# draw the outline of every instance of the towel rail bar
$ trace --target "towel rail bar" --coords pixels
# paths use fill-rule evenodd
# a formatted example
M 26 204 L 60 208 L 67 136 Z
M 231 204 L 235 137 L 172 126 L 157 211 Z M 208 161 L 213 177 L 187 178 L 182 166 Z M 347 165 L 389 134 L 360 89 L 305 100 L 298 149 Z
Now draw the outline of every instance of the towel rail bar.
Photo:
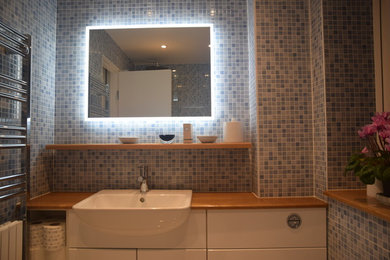
M 20 41 L 13 38 L 1 31 L 0 32 L 0 37 L 1 37 L 6 40 L 19 47 L 20 51 L 25 55 L 27 55 L 29 52 L 29 48 L 24 41 Z
M 26 186 L 26 183 L 25 182 L 21 182 L 19 183 L 12 184 L 1 186 L 0 188 L 0 192 L 2 192 L 8 190 L 16 189 L 17 188 L 21 188 Z
M 12 198 L 18 196 L 22 196 L 22 194 L 25 198 L 26 196 L 26 192 L 24 191 L 19 191 L 21 192 L 16 192 L 0 196 L 0 201 L 4 201 Z
M 27 91 L 24 89 L 15 87 L 2 82 L 0 82 L 0 87 L 16 92 L 22 94 L 27 94 Z
M 27 130 L 26 127 L 16 126 L 10 126 L 4 125 L 0 125 L 0 129 L 3 130 L 14 130 L 21 131 L 25 131 Z
M 6 93 L 1 93 L 0 91 L 0 97 L 2 97 L 13 100 L 23 102 L 27 102 L 27 99 L 19 96 L 13 95 Z
M 11 27 L 7 25 L 2 22 L 0 22 L 0 28 L 1 28 L 7 31 L 16 35 L 20 38 L 25 41 L 28 40 L 28 37 L 25 35 L 19 32 Z
M 7 149 L 18 148 L 22 148 L 26 147 L 26 144 L 0 144 L 0 149 Z
M 0 135 L 0 139 L 26 139 L 26 136 L 18 135 Z
M 17 174 L 1 177 L 0 178 L 0 182 L 5 181 L 13 180 L 15 179 L 22 178 L 26 176 L 26 173 L 20 173 L 22 174 Z
M 22 80 L 15 79 L 11 77 L 4 74 L 1 74 L 0 72 L 0 78 L 7 80 L 11 82 L 19 84 L 25 86 L 27 86 L 27 82 L 26 82 Z
M 27 56 L 26 55 L 26 54 L 16 48 L 9 44 L 1 40 L 0 41 L 0 45 L 1 45 L 11 51 L 22 56 L 23 57 Z

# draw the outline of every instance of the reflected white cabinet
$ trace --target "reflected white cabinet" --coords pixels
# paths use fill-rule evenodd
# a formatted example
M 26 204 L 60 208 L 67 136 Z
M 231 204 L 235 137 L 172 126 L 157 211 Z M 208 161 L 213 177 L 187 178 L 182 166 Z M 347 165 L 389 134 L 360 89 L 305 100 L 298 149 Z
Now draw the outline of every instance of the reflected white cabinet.
M 206 249 L 139 249 L 138 252 L 138 260 L 156 260 L 154 259 L 163 260 L 205 260 L 207 259 L 206 254 Z
M 82 249 L 72 248 L 68 250 L 68 260 L 137 260 L 137 253 L 135 249 Z

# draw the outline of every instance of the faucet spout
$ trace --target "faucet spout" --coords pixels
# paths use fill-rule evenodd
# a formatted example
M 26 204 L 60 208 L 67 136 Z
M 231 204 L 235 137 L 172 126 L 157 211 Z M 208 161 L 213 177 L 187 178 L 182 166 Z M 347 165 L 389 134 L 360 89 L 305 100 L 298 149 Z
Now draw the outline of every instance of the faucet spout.
M 144 166 L 139 166 L 140 170 L 140 174 L 138 178 L 138 180 L 140 183 L 140 193 L 143 194 L 144 194 L 149 191 L 147 180 L 148 180 L 148 166 L 142 165 Z
M 141 194 L 144 194 L 149 191 L 148 187 L 147 182 L 146 180 L 143 180 L 141 184 L 140 189 Z

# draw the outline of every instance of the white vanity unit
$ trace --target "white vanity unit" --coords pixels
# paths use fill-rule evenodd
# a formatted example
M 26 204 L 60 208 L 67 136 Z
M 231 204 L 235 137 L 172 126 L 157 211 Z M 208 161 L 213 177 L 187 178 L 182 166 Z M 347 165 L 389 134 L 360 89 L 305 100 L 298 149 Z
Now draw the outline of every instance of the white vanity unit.
M 51 193 L 28 202 L 29 211 L 40 210 L 66 211 L 68 260 L 136 260 L 160 259 L 179 260 L 226 260 L 235 259 L 256 260 L 260 259 L 275 260 L 295 259 L 304 260 L 326 260 L 326 203 L 314 198 L 257 198 L 251 193 L 193 193 L 188 218 L 180 225 L 170 230 L 153 234 L 149 233 L 145 235 L 135 234 L 127 229 L 118 229 L 114 230 L 98 228 L 95 223 L 82 220 L 71 207 L 93 194 L 91 193 Z
M 192 260 L 219 260 L 242 259 L 250 260 L 259 259 L 269 259 L 274 260 L 278 259 L 317 260 L 326 259 L 326 208 L 289 208 L 287 209 L 236 209 L 220 210 L 216 209 L 202 210 L 193 209 L 187 222 L 175 230 L 162 234 L 151 236 L 133 236 L 129 234 L 113 233 L 96 228 L 80 221 L 73 211 L 69 210 L 67 216 L 67 242 L 69 250 L 69 260 L 132 259 L 142 260 L 161 259 L 177 260 L 181 259 Z M 287 222 L 290 216 L 290 225 L 298 227 L 290 228 Z

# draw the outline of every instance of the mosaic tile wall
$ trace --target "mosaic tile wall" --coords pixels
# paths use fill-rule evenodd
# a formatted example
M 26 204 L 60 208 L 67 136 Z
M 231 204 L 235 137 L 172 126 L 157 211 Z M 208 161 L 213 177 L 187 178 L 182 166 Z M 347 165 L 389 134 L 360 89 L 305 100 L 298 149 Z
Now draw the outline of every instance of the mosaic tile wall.
M 259 153 L 258 134 L 258 113 L 257 96 L 256 73 L 256 52 L 255 43 L 256 39 L 255 30 L 255 0 L 248 0 L 248 43 L 249 73 L 249 91 L 250 121 L 250 125 L 251 141 L 253 146 L 251 153 L 251 162 L 252 180 L 253 186 L 252 191 L 257 195 L 259 194 L 258 175 L 258 157 Z
M 312 85 L 313 113 L 313 165 L 315 197 L 324 198 L 323 192 L 327 189 L 327 142 L 326 107 L 324 63 L 324 52 L 323 29 L 322 0 L 310 0 L 311 36 L 311 63 L 312 75 L 311 79 Z
M 74 0 L 58 0 L 57 51 L 55 138 L 55 143 L 119 143 L 118 136 L 140 136 L 140 142 L 159 142 L 157 134 L 168 133 L 173 133 L 177 135 L 176 142 L 182 142 L 182 123 L 192 123 L 194 135 L 217 135 L 221 141 L 222 135 L 223 123 L 233 118 L 237 118 L 243 123 L 245 134 L 245 140 L 249 142 L 248 63 L 246 0 L 214 1 L 199 0 L 193 1 L 187 0 L 159 1 L 155 0 L 141 1 L 101 0 L 90 1 Z M 156 120 L 152 119 L 148 120 L 140 119 L 135 120 L 107 121 L 85 121 L 85 87 L 86 81 L 85 56 L 85 26 L 110 25 L 165 24 L 171 23 L 180 24 L 212 23 L 214 27 L 214 52 L 215 56 L 214 65 L 214 119 Z M 76 170 L 77 162 L 68 163 L 68 167 L 63 167 L 55 161 L 55 177 L 65 178 L 69 172 L 73 172 L 72 178 L 83 179 L 83 173 Z M 236 168 L 243 168 L 239 165 L 233 165 L 226 159 L 224 168 L 224 178 L 231 180 L 237 175 Z M 198 168 L 203 170 L 204 182 L 212 178 L 215 173 L 209 162 Z M 168 156 L 169 151 L 163 151 L 153 160 L 157 161 Z M 177 160 L 184 160 L 186 153 L 177 153 Z M 222 156 L 227 156 L 225 151 L 214 151 Z M 249 170 L 238 173 L 250 176 Z M 128 163 L 124 161 L 116 161 L 118 165 Z M 88 160 L 97 159 L 92 155 Z M 231 183 L 229 187 L 234 187 L 236 183 Z
M 374 61 L 373 48 L 372 1 L 360 0 L 355 1 L 341 0 L 323 0 L 323 16 L 326 88 L 327 145 L 328 169 L 328 189 L 349 188 L 359 188 L 363 186 L 357 178 L 351 175 L 344 177 L 343 172 L 347 160 L 351 153 L 359 151 L 362 146 L 356 131 L 370 121 L 370 117 L 375 110 Z
M 109 116 L 110 111 L 109 106 L 110 94 L 109 90 L 104 83 L 103 68 L 103 57 L 111 61 L 115 66 L 121 70 L 126 70 L 130 69 L 134 66 L 131 61 L 116 44 L 108 34 L 103 30 L 91 30 L 90 33 L 89 56 L 89 104 L 89 115 L 92 117 L 100 117 Z
M 39 0 L 33 1 L 11 0 L 3 0 L 0 9 L 0 18 L 3 22 L 24 33 L 32 34 L 32 57 L 31 84 L 31 108 L 30 137 L 29 141 L 30 145 L 30 196 L 33 197 L 49 191 L 49 187 L 51 172 L 50 168 L 52 159 L 50 153 L 44 149 L 45 144 L 54 142 L 54 116 L 55 84 L 55 63 L 56 55 L 55 51 L 56 45 L 55 39 L 56 33 L 56 9 L 57 5 L 55 0 Z M 0 206 L 3 212 L 8 210 L 8 207 Z
M 390 223 L 386 221 L 346 205 L 333 199 L 329 199 L 328 212 L 328 259 L 332 260 L 355 259 L 375 259 L 380 260 L 390 259 Z
M 176 65 L 168 65 L 168 67 L 175 70 L 172 81 L 172 96 L 173 100 L 172 107 L 172 116 L 211 116 L 211 97 L 210 64 L 178 64 Z
M 289 196 L 313 196 L 313 155 L 312 116 L 310 53 L 310 37 L 309 6 L 308 1 L 302 0 L 291 1 L 281 0 L 274 1 L 258 0 L 256 4 L 256 27 L 257 77 L 258 135 L 259 155 L 258 159 L 260 196 L 270 197 Z
M 53 190 L 58 191 L 78 191 L 93 192 L 103 189 L 109 189 L 140 188 L 137 179 L 139 172 L 138 166 L 149 165 L 149 174 L 148 183 L 151 189 L 191 189 L 195 192 L 212 192 L 216 191 L 237 192 L 250 192 L 252 187 L 249 158 L 247 149 L 219 150 L 136 150 L 104 151 L 55 151 L 55 158 L 56 171 L 54 175 Z

